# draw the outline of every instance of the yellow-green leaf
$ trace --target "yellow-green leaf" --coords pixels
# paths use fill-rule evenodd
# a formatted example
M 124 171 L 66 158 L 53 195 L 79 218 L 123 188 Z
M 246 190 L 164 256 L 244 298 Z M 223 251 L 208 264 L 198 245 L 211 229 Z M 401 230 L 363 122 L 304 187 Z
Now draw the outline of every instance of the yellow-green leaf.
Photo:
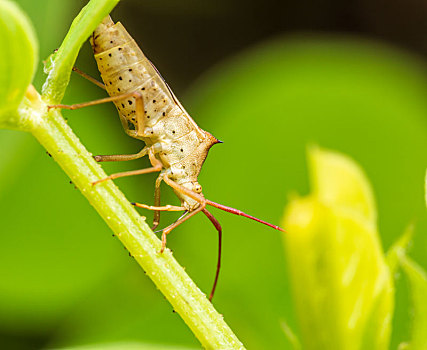
M 341 154 L 329 151 L 325 151 L 317 147 L 313 146 L 309 148 L 309 164 L 311 168 L 310 177 L 313 194 L 319 198 L 322 202 L 358 212 L 370 221 L 375 223 L 377 214 L 376 213 L 375 202 L 370 184 L 366 179 L 365 175 L 361 168 L 349 158 Z
M 311 168 L 311 177 L 316 191 L 307 197 L 294 199 L 287 207 L 283 225 L 289 231 L 285 236 L 285 245 L 296 310 L 300 328 L 302 349 L 388 349 L 394 304 L 392 279 L 380 244 L 375 222 L 375 206 L 369 183 L 358 166 L 346 156 L 312 147 L 309 152 Z

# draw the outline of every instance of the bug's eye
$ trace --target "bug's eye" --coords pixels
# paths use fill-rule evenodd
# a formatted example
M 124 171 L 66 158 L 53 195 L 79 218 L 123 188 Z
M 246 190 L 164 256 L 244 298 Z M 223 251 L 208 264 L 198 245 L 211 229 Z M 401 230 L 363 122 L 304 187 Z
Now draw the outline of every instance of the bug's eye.
M 193 191 L 197 193 L 201 193 L 202 191 L 202 187 L 199 183 L 195 183 L 193 187 Z

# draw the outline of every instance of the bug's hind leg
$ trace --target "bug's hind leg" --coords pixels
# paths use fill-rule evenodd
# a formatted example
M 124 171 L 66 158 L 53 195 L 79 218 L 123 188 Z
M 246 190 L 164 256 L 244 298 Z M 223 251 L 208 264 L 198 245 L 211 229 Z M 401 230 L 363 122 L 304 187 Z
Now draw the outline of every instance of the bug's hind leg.
M 77 104 L 69 105 L 60 104 L 54 105 L 48 105 L 48 110 L 56 108 L 74 110 L 90 106 L 121 100 L 126 98 L 133 97 L 136 99 L 136 104 L 137 114 L 141 109 L 141 104 L 143 112 L 143 102 L 142 95 L 137 92 L 130 92 L 132 93 L 127 93 L 119 95 L 113 96 L 108 97 L 92 101 Z
M 105 181 L 110 180 L 117 178 L 143 174 L 155 172 L 158 172 L 162 170 L 162 163 L 155 157 L 154 153 L 151 148 L 150 148 L 148 152 L 150 160 L 152 167 L 148 168 L 131 171 L 124 172 L 112 174 L 111 175 L 93 182 L 92 185 L 96 185 L 100 183 Z
M 94 105 L 105 103 L 112 102 L 130 97 L 135 97 L 135 111 L 138 122 L 137 136 L 144 136 L 144 114 L 145 116 L 144 105 L 142 95 L 138 92 L 131 92 L 133 93 L 128 93 L 96 100 L 78 104 L 68 105 L 63 105 L 61 104 L 48 106 L 48 109 L 57 108 L 74 110 Z M 135 154 L 127 155 L 98 155 L 93 157 L 97 162 L 110 161 L 123 161 L 132 160 L 140 158 L 144 156 L 148 153 L 148 147 L 146 147 L 139 152 Z
M 92 77 L 86 73 L 82 71 L 78 68 L 77 67 L 73 67 L 72 70 L 87 80 L 91 82 L 101 88 L 105 90 L 107 90 L 106 89 L 105 85 L 96 79 Z

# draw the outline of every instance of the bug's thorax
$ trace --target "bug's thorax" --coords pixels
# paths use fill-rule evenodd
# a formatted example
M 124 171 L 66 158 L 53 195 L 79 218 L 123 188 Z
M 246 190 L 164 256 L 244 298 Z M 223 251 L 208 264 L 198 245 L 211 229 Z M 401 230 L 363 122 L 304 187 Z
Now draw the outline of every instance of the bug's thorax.
M 200 206 L 200 203 L 194 199 L 180 192 L 176 191 L 174 191 L 177 196 L 181 202 L 181 206 L 185 207 L 186 210 L 190 212 L 196 209 Z M 203 197 L 203 195 L 201 192 L 202 188 L 198 183 L 197 181 L 195 182 L 187 182 L 180 184 L 183 186 L 194 192 L 198 193 L 199 195 Z M 200 190 L 195 191 L 198 187 Z

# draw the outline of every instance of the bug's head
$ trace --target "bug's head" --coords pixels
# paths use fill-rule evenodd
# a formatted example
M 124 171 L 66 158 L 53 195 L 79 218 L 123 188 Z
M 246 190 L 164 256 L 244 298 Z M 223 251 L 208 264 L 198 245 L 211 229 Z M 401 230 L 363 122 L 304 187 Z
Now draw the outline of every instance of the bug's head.
M 179 198 L 181 202 L 181 205 L 185 207 L 187 211 L 192 211 L 196 209 L 200 204 L 199 202 L 187 195 L 179 192 L 175 191 L 176 194 Z M 202 186 L 196 181 L 187 181 L 189 182 L 181 183 L 180 185 L 199 195 L 203 197 L 202 190 Z

